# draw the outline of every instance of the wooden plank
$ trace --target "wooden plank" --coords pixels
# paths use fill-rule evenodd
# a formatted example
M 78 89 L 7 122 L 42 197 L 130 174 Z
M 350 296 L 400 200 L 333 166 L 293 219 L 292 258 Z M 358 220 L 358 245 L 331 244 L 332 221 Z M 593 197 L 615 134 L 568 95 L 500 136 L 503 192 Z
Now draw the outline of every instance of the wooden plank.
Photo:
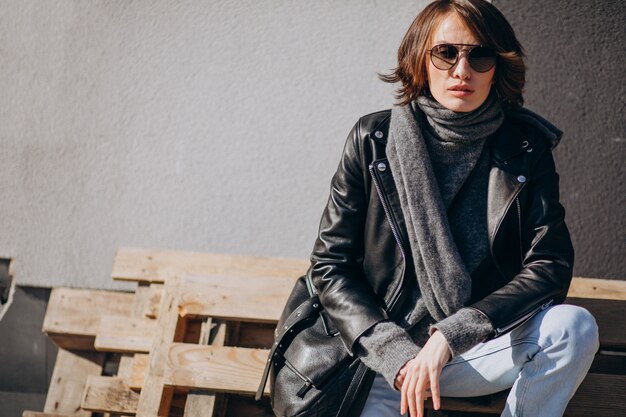
M 113 279 L 131 281 L 164 282 L 170 277 L 187 273 L 199 275 L 215 275 L 233 277 L 275 276 L 280 277 L 297 277 L 305 273 L 310 264 L 310 260 L 289 258 L 248 256 L 241 255 L 155 250 L 132 248 L 119 248 L 115 257 L 112 274 Z
M 129 387 L 134 390 L 141 390 L 144 382 L 149 364 L 149 355 L 145 354 L 136 354 L 132 356 L 132 362 L 130 375 L 126 381 Z M 218 345 L 223 345 L 226 338 L 226 324 L 222 322 L 217 322 L 213 321 L 214 326 L 211 335 L 211 343 Z
M 622 375 L 590 374 L 584 380 L 568 405 L 565 413 L 565 417 L 585 417 L 589 416 L 600 417 L 612 417 L 626 415 L 626 397 L 624 393 L 626 389 L 626 376 Z M 489 396 L 469 398 L 458 398 L 444 397 L 441 402 L 442 410 L 487 413 L 499 414 L 503 410 L 509 390 L 506 390 Z M 424 404 L 426 408 L 432 409 L 432 403 L 430 399 Z
M 256 392 L 269 353 L 268 349 L 255 349 L 231 347 L 204 346 L 191 344 L 174 343 L 169 346 L 164 375 L 164 384 L 173 387 L 191 389 L 198 389 L 252 395 Z M 266 386 L 266 394 L 269 395 L 269 386 Z
M 144 311 L 148 308 L 150 293 L 150 284 L 145 282 L 139 282 L 136 289 L 134 294 L 133 305 L 133 316 L 138 317 L 143 317 Z
M 174 294 L 179 282 L 178 278 L 174 276 L 168 280 L 164 289 L 159 312 L 157 329 L 150 352 L 149 365 L 139 399 L 137 417 L 167 417 L 174 391 L 164 386 L 164 370 L 168 352 L 167 348 L 171 342 L 181 340 L 184 334 L 184 320 L 180 320 L 177 301 Z
M 149 318 L 157 318 L 158 313 L 160 304 L 161 297 L 163 292 L 163 284 L 152 283 L 150 286 L 148 301 L 143 312 L 143 316 Z
M 140 390 L 143 386 L 144 381 L 149 367 L 149 354 L 140 354 L 138 353 L 133 356 L 131 371 L 130 376 L 126 381 L 127 385 L 134 390 Z
M 132 415 L 136 413 L 139 394 L 129 389 L 123 379 L 114 377 L 94 376 L 90 376 L 87 381 L 82 404 L 83 409 L 95 412 L 103 412 Z
M 60 348 L 58 352 L 52 376 L 43 411 L 49 413 L 69 414 L 74 416 L 87 417 L 91 417 L 91 412 L 80 410 L 83 393 L 87 380 L 90 375 L 100 375 L 104 361 L 104 354 L 96 352 L 70 351 Z
M 588 374 L 583 382 L 568 405 L 565 415 L 569 417 L 581 417 L 585 416 L 606 417 L 626 416 L 626 375 L 621 375 Z
M 120 356 L 120 358 L 117 373 L 116 373 L 118 378 L 121 378 L 127 381 L 131 378 L 133 367 L 133 363 L 134 355 L 126 353 Z
M 177 296 L 181 315 L 204 316 L 233 320 L 274 323 L 278 320 L 295 282 L 296 278 L 292 277 L 264 277 L 258 276 L 253 279 L 244 277 L 237 277 L 186 275 L 181 280 Z
M 601 299 L 610 300 L 626 300 L 626 280 L 615 280 L 588 278 L 574 277 L 568 292 L 568 297 Z
M 216 396 L 213 394 L 195 390 L 191 390 L 188 394 L 184 410 L 184 417 L 194 417 L 213 416 L 214 409 L 216 405 Z
M 565 302 L 584 307 L 590 311 L 596 320 L 599 330 L 599 337 L 601 349 L 607 349 L 621 351 L 626 351 L 626 332 L 624 329 L 624 324 L 621 318 L 626 317 L 626 301 L 604 300 L 577 298 L 568 298 Z
M 96 335 L 94 345 L 96 350 L 114 352 L 148 352 L 152 344 L 152 340 L 156 332 L 157 320 L 137 317 L 102 316 L 100 322 L 99 329 Z
M 68 349 L 93 350 L 93 343 L 99 327 L 100 317 L 105 315 L 132 316 L 133 294 L 120 292 L 61 288 L 54 288 L 51 293 L 43 325 L 43 331 L 49 336 L 61 347 Z
M 40 412 L 26 410 L 24 411 L 23 412 L 22 417 L 72 417 L 72 416 L 65 414 L 50 413 Z
M 215 393 L 195 390 L 190 390 L 185 406 L 184 413 L 184 417 L 200 417 L 213 416 L 215 410 L 219 408 L 223 402 Z M 221 322 L 214 323 L 211 318 L 207 318 L 202 324 L 202 330 L 199 341 L 199 345 L 207 345 L 211 343 L 214 346 L 224 346 L 226 335 L 226 327 L 225 323 Z

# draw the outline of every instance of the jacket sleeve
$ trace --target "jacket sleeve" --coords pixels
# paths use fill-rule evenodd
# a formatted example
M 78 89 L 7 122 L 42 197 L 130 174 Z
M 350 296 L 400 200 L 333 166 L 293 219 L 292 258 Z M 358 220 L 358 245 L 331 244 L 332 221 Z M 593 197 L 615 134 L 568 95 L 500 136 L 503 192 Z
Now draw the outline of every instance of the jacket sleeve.
M 559 180 L 551 150 L 544 141 L 545 146 L 532 170 L 527 186 L 527 201 L 525 205 L 525 215 L 520 220 L 521 229 L 522 269 L 505 285 L 471 306 L 486 315 L 491 321 L 495 330 L 493 336 L 498 336 L 512 329 L 551 304 L 560 303 L 565 299 L 572 277 L 574 258 L 574 251 L 565 221 L 565 211 L 559 200 Z
M 312 251 L 310 272 L 312 282 L 319 296 L 320 301 L 338 331 L 349 352 L 353 354 L 354 344 L 357 338 L 375 324 L 387 318 L 370 284 L 366 281 L 363 271 L 363 238 L 368 198 L 367 187 L 369 180 L 359 132 L 359 121 L 351 131 L 346 141 L 339 165 L 331 181 L 330 194 L 319 225 L 319 232 Z

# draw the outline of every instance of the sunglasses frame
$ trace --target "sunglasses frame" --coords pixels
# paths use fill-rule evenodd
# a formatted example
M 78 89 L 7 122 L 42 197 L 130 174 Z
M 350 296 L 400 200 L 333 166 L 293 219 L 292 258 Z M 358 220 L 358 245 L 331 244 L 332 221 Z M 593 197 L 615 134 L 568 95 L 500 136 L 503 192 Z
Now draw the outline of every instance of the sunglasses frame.
M 460 58 L 462 53 L 465 52 L 467 56 L 466 57 L 471 68 L 475 71 L 481 73 L 487 72 L 495 66 L 497 62 L 497 54 L 494 49 L 488 46 L 480 44 L 447 43 L 442 43 L 435 45 L 427 52 L 430 56 L 430 60 L 435 67 L 440 70 L 448 70 L 454 67 L 458 62 Z M 474 49 L 479 47 L 483 47 L 493 52 L 494 56 L 494 63 L 488 69 L 484 70 L 478 70 L 474 67 L 470 58 L 470 54 Z M 452 46 L 458 52 L 454 61 L 449 67 L 445 68 L 440 68 L 435 61 L 433 56 L 433 52 L 436 48 L 442 46 Z M 459 48 L 459 46 L 471 47 L 467 49 Z

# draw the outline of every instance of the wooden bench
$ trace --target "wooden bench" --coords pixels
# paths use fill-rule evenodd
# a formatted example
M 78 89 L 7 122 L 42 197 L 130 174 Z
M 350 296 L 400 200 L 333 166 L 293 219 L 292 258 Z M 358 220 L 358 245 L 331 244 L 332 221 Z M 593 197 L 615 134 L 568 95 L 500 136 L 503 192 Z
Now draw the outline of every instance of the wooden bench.
M 43 329 L 61 346 L 66 348 L 56 361 L 61 377 L 59 384 L 53 377 L 44 412 L 66 415 L 89 415 L 93 411 L 112 415 L 163 416 L 272 416 L 267 398 L 258 404 L 252 400 L 273 340 L 273 329 L 295 280 L 308 266 L 308 261 L 301 260 L 129 249 L 119 249 L 113 267 L 113 279 L 138 282 L 136 293 L 53 289 Z M 569 293 L 568 302 L 586 307 L 595 315 L 600 328 L 601 347 L 591 371 L 568 407 L 567 416 L 611 416 L 626 415 L 626 352 L 626 336 L 620 321 L 626 311 L 626 282 L 575 278 Z M 506 392 L 473 399 L 442 399 L 442 412 L 428 411 L 431 416 L 473 416 L 498 414 L 502 410 Z M 74 364 L 86 353 L 96 355 L 87 361 L 94 366 L 78 367 Z M 58 392 L 74 392 L 82 390 L 82 395 L 71 394 L 72 401 L 63 401 Z M 66 381 L 73 380 L 70 391 Z M 80 352 L 75 349 L 86 349 L 91 352 Z

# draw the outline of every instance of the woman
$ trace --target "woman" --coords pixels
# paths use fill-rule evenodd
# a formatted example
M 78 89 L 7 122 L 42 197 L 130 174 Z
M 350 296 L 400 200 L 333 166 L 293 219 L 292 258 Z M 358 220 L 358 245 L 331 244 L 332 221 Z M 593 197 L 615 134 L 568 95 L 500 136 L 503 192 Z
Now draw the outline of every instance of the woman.
M 397 68 L 383 80 L 401 83 L 395 108 L 362 117 L 350 133 L 337 171 L 332 180 L 330 197 L 322 218 L 311 260 L 311 277 L 322 304 L 349 351 L 357 355 L 376 375 L 360 416 L 395 416 L 409 412 L 411 416 L 423 416 L 423 401 L 431 395 L 436 410 L 440 407 L 440 396 L 481 396 L 512 387 L 502 416 L 560 416 L 588 370 L 598 346 L 597 326 L 592 316 L 582 308 L 562 305 L 571 280 L 574 254 L 559 198 L 558 178 L 551 150 L 558 144 L 562 132 L 541 117 L 521 107 L 525 72 L 522 50 L 508 22 L 494 6 L 482 0 L 439 0 L 428 5 L 415 19 L 399 47 Z

